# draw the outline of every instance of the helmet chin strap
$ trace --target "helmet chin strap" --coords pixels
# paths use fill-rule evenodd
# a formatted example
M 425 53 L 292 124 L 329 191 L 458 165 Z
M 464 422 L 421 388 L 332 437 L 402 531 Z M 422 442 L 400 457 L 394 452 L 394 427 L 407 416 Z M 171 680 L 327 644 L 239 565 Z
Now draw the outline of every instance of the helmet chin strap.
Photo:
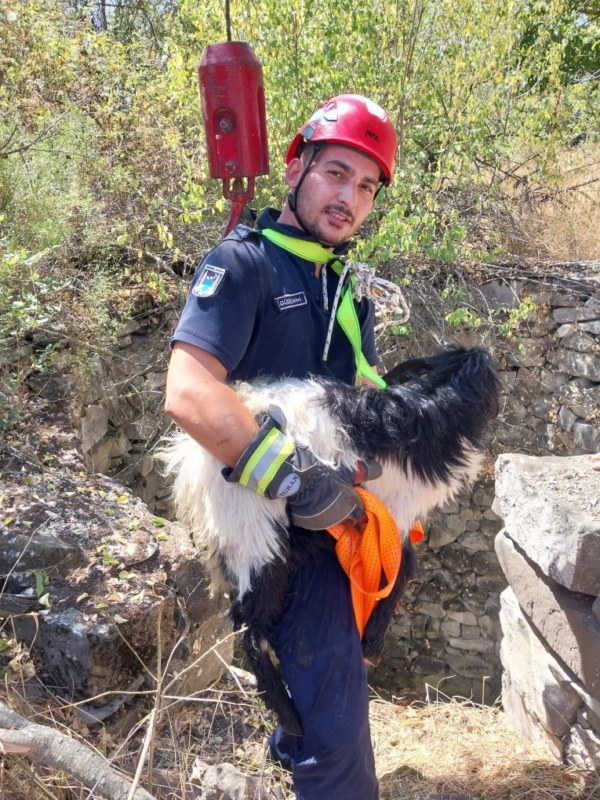
M 303 231 L 319 244 L 330 249 L 331 244 L 322 241 L 315 236 L 313 232 L 309 230 L 299 213 L 297 206 L 297 199 L 300 188 L 304 180 L 315 161 L 321 149 L 321 145 L 316 144 L 308 162 L 300 177 L 297 185 L 294 190 L 288 193 L 287 199 L 288 205 L 293 213 L 296 220 Z

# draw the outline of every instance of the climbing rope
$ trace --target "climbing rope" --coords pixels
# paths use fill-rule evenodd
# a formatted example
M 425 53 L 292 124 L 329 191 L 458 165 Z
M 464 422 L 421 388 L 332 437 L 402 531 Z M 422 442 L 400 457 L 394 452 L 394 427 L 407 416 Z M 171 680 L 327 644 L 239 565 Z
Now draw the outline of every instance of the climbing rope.
M 378 276 L 375 269 L 362 262 L 355 262 L 350 259 L 347 263 L 354 274 L 355 278 L 353 289 L 353 296 L 358 302 L 365 296 L 374 302 L 377 322 L 375 329 L 376 334 L 380 334 L 389 327 L 402 325 L 407 322 L 410 316 L 410 310 L 407 302 L 399 286 L 392 282 Z

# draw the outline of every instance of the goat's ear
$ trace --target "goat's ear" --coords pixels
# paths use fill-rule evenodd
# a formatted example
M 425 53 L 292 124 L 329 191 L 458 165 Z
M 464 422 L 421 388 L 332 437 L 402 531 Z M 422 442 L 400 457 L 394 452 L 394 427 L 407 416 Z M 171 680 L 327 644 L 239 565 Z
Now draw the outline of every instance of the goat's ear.
M 399 363 L 386 373 L 383 377 L 384 381 L 389 385 L 401 384 L 413 379 L 415 375 L 419 375 L 426 371 L 426 364 L 424 359 L 418 358 L 414 358 Z
M 401 365 L 396 365 L 386 373 L 382 376 L 385 383 L 389 386 L 394 385 L 398 383 L 397 372 Z

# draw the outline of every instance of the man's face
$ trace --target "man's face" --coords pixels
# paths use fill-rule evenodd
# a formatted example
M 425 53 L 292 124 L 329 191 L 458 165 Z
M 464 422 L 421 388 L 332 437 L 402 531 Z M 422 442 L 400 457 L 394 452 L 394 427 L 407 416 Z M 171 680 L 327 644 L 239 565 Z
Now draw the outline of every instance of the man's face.
M 337 145 L 325 145 L 319 152 L 302 183 L 296 199 L 298 213 L 309 231 L 320 241 L 329 246 L 335 246 L 349 240 L 356 232 L 371 211 L 375 194 L 380 182 L 380 171 L 378 165 L 370 158 L 348 147 Z M 295 190 L 306 167 L 300 158 L 291 160 L 286 172 L 286 180 L 289 187 Z M 298 226 L 296 220 L 286 207 L 282 221 Z

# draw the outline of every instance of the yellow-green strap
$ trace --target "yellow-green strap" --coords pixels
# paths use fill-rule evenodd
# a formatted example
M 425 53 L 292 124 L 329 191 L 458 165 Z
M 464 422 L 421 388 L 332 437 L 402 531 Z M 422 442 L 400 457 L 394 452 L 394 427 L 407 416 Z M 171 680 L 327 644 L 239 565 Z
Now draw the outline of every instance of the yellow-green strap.
M 272 242 L 283 249 L 293 254 L 312 262 L 325 264 L 335 258 L 330 250 L 318 243 L 313 241 L 298 239 L 270 228 L 260 229 L 260 233 Z
M 370 380 L 381 389 L 385 389 L 387 385 L 383 378 L 374 370 L 368 362 L 362 351 L 361 344 L 361 336 L 360 325 L 353 300 L 351 288 L 348 286 L 344 292 L 336 313 L 336 320 L 346 335 L 352 347 L 354 355 L 357 377 Z
M 360 325 L 352 297 L 353 276 L 351 276 L 350 284 L 346 286 L 336 313 L 336 319 L 348 339 L 353 351 L 354 356 L 357 379 L 365 378 L 382 389 L 388 387 L 386 383 L 369 364 L 362 351 L 362 339 Z M 315 242 L 295 238 L 272 229 L 267 228 L 260 231 L 262 235 L 281 248 L 295 255 L 315 263 L 327 264 L 340 276 L 343 266 L 342 262 L 332 254 L 330 250 Z

